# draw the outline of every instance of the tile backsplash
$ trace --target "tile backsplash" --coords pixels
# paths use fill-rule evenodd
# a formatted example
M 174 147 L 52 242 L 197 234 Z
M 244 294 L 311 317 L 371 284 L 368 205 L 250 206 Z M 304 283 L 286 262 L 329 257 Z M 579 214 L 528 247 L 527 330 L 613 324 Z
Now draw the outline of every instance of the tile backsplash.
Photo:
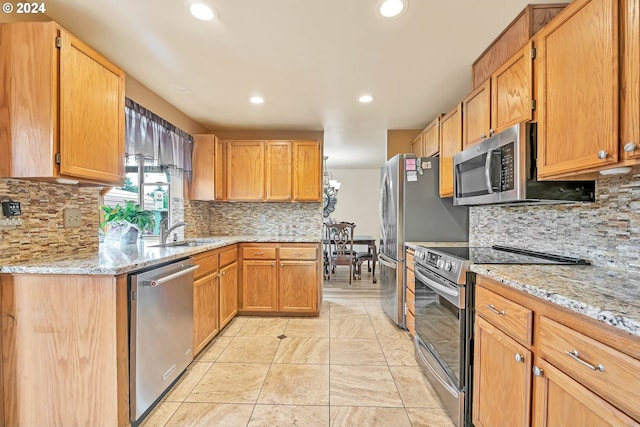
M 21 180 L 0 178 L 0 199 L 10 198 L 21 203 L 23 224 L 13 229 L 0 229 L 0 263 L 8 261 L 24 261 L 49 254 L 88 254 L 98 252 L 98 240 L 97 229 L 99 220 L 98 205 L 98 189 L 94 187 L 82 187 Z M 63 228 L 63 208 L 80 208 L 82 213 L 82 225 L 77 228 Z
M 596 182 L 596 201 L 592 203 L 560 205 L 510 207 L 491 206 L 470 207 L 470 244 L 476 246 L 486 246 L 496 244 L 519 247 L 588 259 L 595 265 L 631 270 L 640 272 L 640 173 L 636 172 L 632 174 L 622 176 L 602 177 Z

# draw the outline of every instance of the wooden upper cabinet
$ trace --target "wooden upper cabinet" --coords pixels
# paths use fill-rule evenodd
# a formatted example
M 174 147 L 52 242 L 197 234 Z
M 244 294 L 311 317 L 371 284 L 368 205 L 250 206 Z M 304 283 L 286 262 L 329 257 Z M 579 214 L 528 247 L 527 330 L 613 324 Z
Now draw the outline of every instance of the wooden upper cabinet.
M 471 92 L 463 101 L 463 108 L 464 112 L 463 119 L 463 148 L 467 148 L 472 145 L 480 141 L 489 137 L 491 132 L 491 80 L 487 80 L 484 84 Z
M 494 72 L 491 77 L 491 129 L 497 132 L 515 124 L 532 120 L 532 96 L 533 86 L 532 63 L 532 43 L 529 42 L 513 56 Z
M 440 119 L 443 115 L 439 115 L 426 127 L 422 133 L 422 155 L 428 157 L 434 156 L 439 153 L 440 125 Z
M 265 170 L 265 145 L 264 141 L 227 141 L 227 159 L 226 166 L 227 170 L 226 183 L 226 192 L 227 200 L 248 201 L 264 200 L 265 184 L 264 186 Z
M 462 150 L 462 133 L 463 123 L 462 125 L 463 109 L 462 104 L 458 104 L 452 111 L 445 115 L 440 120 L 440 182 L 439 191 L 441 197 L 453 197 L 454 191 L 454 185 L 453 181 L 454 177 L 453 156 Z
M 321 178 L 322 173 L 321 166 L 321 150 L 319 141 L 294 141 L 293 146 L 293 173 L 294 201 L 322 201 L 321 189 Z
M 0 80 L 0 89 L 4 106 L 0 110 L 0 176 L 8 177 L 46 179 L 68 178 L 88 183 L 122 184 L 124 177 L 124 72 L 88 46 L 52 21 L 0 24 Z
M 634 163 L 640 160 L 640 0 L 629 0 L 621 2 L 620 12 L 621 21 L 621 43 L 620 48 L 621 54 L 620 61 L 621 65 L 620 106 L 620 132 L 621 158 L 626 161 L 634 159 Z
M 411 143 L 411 152 L 417 157 L 422 157 L 423 155 L 423 134 L 421 131 L 414 139 Z
M 190 184 L 190 199 L 195 200 L 224 200 L 225 189 L 224 186 L 224 145 L 222 141 L 213 134 L 194 135 L 194 145 L 192 159 L 192 180 Z
M 271 201 L 290 201 L 292 197 L 292 145 L 291 141 L 266 141 L 266 200 Z
M 534 63 L 536 77 L 538 168 L 538 176 L 543 179 L 593 169 L 603 168 L 618 161 L 619 80 L 618 75 L 618 0 L 575 0 L 552 21 L 538 33 L 534 41 L 537 53 Z

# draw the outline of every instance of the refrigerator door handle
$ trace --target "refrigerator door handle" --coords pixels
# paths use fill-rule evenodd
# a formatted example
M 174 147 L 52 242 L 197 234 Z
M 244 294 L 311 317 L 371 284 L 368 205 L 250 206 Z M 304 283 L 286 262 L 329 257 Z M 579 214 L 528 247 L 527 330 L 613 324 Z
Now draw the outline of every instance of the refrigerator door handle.
M 397 263 L 393 260 L 382 253 L 380 252 L 378 255 L 378 261 L 383 265 L 387 267 L 391 268 L 395 270 L 397 269 Z

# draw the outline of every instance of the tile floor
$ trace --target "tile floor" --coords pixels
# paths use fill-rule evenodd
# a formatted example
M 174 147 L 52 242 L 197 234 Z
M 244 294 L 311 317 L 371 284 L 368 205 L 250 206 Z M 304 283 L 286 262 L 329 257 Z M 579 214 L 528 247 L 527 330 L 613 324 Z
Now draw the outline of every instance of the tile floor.
M 350 426 L 421 426 L 444 427 L 452 425 L 419 368 L 414 358 L 412 341 L 407 333 L 399 330 L 386 318 L 377 301 L 329 299 L 325 295 L 320 318 L 271 318 L 237 317 L 202 351 L 183 376 L 141 425 L 141 427 L 260 426 Z

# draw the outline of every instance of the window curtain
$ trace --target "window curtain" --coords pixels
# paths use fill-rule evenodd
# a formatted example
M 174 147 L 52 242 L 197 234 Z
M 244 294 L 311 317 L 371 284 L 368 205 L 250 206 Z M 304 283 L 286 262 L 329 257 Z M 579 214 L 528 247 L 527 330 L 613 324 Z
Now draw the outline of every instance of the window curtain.
M 167 168 L 172 171 L 182 172 L 187 180 L 191 182 L 193 142 L 193 137 L 130 99 L 126 97 L 125 104 L 125 155 L 140 155 L 146 160 L 150 160 L 159 166 Z

